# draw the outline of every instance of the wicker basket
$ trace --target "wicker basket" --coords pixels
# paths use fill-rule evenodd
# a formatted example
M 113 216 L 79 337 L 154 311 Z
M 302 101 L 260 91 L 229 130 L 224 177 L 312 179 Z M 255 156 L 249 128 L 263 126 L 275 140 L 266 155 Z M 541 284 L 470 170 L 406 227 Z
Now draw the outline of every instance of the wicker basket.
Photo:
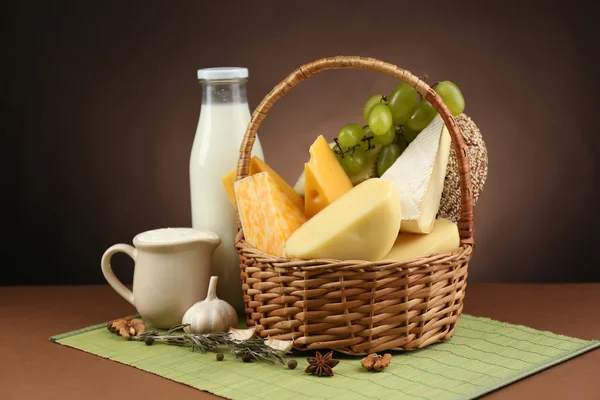
M 462 309 L 465 294 L 468 262 L 473 250 L 473 232 L 472 199 L 469 166 L 465 151 L 465 143 L 459 128 L 444 102 L 428 85 L 409 72 L 390 64 L 370 58 L 337 56 L 318 60 L 302 66 L 277 85 L 262 101 L 253 113 L 241 147 L 237 173 L 237 180 L 247 177 L 251 151 L 259 126 L 276 101 L 303 80 L 323 70 L 347 68 L 364 69 L 382 72 L 408 83 L 433 104 L 442 117 L 451 135 L 459 166 L 462 210 L 458 225 L 461 239 L 461 247 L 452 253 L 440 254 L 403 261 L 343 261 L 328 259 L 302 260 L 276 257 L 260 252 L 246 242 L 238 219 L 236 246 L 241 262 L 241 274 L 247 322 L 249 326 L 256 326 L 259 336 L 285 340 L 294 339 L 294 349 L 301 350 L 332 349 L 348 354 L 356 355 L 390 350 L 411 350 L 449 339 L 453 334 Z

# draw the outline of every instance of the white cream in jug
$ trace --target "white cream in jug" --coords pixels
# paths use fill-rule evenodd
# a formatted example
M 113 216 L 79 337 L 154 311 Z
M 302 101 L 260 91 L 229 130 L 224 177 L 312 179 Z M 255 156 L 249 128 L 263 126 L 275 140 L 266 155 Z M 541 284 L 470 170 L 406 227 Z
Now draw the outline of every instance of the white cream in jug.
M 245 87 L 245 80 L 234 79 L 230 85 L 243 87 L 229 87 L 225 80 L 213 85 L 210 80 L 202 81 L 204 94 L 199 120 L 190 158 L 190 181 L 192 216 L 192 226 L 197 229 L 207 229 L 216 233 L 223 242 L 215 251 L 213 261 L 213 275 L 219 276 L 218 297 L 230 303 L 238 312 L 242 312 L 244 308 L 243 304 L 239 264 L 239 257 L 234 246 L 234 238 L 237 231 L 236 224 L 236 213 L 229 201 L 221 181 L 224 176 L 237 166 L 240 146 L 250 119 L 250 113 L 246 98 Z M 252 154 L 264 160 L 262 149 L 258 137 L 254 144 Z

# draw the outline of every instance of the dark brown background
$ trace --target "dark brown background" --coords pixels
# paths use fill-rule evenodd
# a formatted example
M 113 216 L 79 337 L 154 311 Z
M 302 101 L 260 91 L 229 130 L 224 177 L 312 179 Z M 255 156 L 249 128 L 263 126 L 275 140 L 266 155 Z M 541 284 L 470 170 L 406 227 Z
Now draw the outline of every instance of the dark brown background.
M 523 1 L 497 2 L 438 2 L 417 0 L 376 2 L 355 1 L 179 2 L 65 2 L 45 5 L 24 3 L 2 12 L 2 159 L 4 188 L 1 196 L 8 241 L 3 242 L 0 284 L 49 283 L 103 283 L 98 262 L 104 250 L 115 242 L 129 242 L 136 233 L 150 228 L 190 225 L 188 162 L 199 111 L 200 89 L 195 77 L 197 67 L 240 65 L 250 68 L 249 99 L 251 109 L 278 82 L 299 65 L 321 57 L 341 54 L 370 56 L 394 63 L 419 75 L 428 74 L 431 81 L 449 79 L 459 84 L 467 100 L 467 112 L 481 128 L 490 156 L 488 183 L 476 211 L 476 250 L 470 268 L 471 281 L 600 281 L 597 226 L 599 129 L 596 54 L 600 44 L 594 9 L 572 2 L 544 2 L 537 6 Z M 342 124 L 359 119 L 363 102 L 373 93 L 387 92 L 396 84 L 391 78 L 363 71 L 325 72 L 296 88 L 272 110 L 260 131 L 267 161 L 293 184 L 301 170 L 309 144 L 319 132 L 331 138 Z M 129 261 L 118 257 L 119 275 L 130 278 Z

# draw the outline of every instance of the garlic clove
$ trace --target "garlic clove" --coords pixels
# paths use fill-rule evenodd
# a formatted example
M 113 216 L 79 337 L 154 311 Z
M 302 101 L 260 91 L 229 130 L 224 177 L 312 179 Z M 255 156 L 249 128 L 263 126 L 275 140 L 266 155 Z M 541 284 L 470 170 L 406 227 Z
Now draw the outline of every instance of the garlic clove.
M 269 336 L 264 342 L 266 345 L 274 349 L 283 353 L 287 353 L 292 349 L 293 345 L 293 340 L 285 340 L 271 339 Z
M 230 328 L 228 332 L 231 337 L 232 338 L 236 340 L 248 340 L 252 338 L 255 334 L 256 330 L 256 328 L 254 327 L 246 329 L 241 329 L 233 328 L 234 327 Z

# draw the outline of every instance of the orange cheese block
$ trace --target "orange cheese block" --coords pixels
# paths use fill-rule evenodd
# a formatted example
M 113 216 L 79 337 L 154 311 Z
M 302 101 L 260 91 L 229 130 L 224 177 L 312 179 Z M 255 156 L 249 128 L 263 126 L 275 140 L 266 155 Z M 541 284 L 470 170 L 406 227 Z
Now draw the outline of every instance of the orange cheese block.
M 305 164 L 305 215 L 310 218 L 353 188 L 353 184 L 343 169 L 329 145 L 323 136 L 319 136 L 310 148 L 310 158 L 309 162 Z
M 281 257 L 285 256 L 284 248 L 286 241 L 292 233 L 302 225 L 306 220 L 302 210 L 293 203 L 269 172 L 260 172 L 236 182 L 234 186 L 235 195 L 243 231 L 247 242 L 257 249 L 265 253 Z
M 263 217 L 258 206 L 259 203 L 257 199 L 254 180 L 250 176 L 238 181 L 234 180 L 235 194 L 241 225 L 247 242 L 257 249 L 263 249 L 266 247 L 264 239 L 264 234 L 259 234 L 258 229 L 263 223 Z
M 268 172 L 275 181 L 288 197 L 295 205 L 303 211 L 304 209 L 304 201 L 301 195 L 299 194 L 282 178 L 269 166 L 262 160 L 256 156 L 253 156 L 250 161 L 249 172 L 249 176 L 251 176 L 261 172 Z M 230 201 L 235 208 L 236 205 L 236 200 L 234 192 L 234 184 L 236 180 L 237 170 L 234 170 L 221 179 Z

